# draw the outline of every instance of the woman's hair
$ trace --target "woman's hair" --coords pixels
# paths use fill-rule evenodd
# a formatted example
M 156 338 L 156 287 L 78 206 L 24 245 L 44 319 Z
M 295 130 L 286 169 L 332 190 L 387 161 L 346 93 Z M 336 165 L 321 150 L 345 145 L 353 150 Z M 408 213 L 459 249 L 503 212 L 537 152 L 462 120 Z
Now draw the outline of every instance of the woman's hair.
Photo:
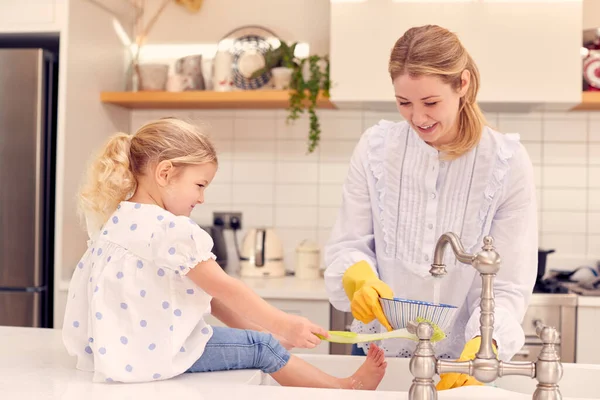
M 144 124 L 134 135 L 118 133 L 110 137 L 98 155 L 93 160 L 88 170 L 88 176 L 79 193 L 79 211 L 85 218 L 89 226 L 99 229 L 115 210 L 120 202 L 131 197 L 135 191 L 138 177 L 148 172 L 148 167 L 154 166 L 163 161 L 170 161 L 175 167 L 208 163 L 218 163 L 214 147 L 206 135 L 196 126 L 174 118 L 164 118 Z
M 458 112 L 458 135 L 455 141 L 440 148 L 450 158 L 456 158 L 472 149 L 479 142 L 483 128 L 486 123 L 485 117 L 476 102 L 476 98 L 480 84 L 480 78 L 477 66 L 455 34 L 441 27 L 433 25 L 410 28 L 395 44 L 391 52 L 389 64 L 389 71 L 392 81 L 399 76 L 407 74 L 412 77 L 431 75 L 438 77 L 457 91 L 461 89 L 461 76 L 464 70 L 468 70 L 470 74 L 470 82 L 467 92 L 460 100 L 460 106 Z

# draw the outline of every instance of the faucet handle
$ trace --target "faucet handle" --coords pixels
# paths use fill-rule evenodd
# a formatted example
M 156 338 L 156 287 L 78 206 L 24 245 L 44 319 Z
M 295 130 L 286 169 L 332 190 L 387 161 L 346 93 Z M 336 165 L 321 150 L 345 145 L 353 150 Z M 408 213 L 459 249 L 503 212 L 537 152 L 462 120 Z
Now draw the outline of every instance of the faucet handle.
M 546 326 L 540 321 L 536 321 L 536 333 L 542 342 L 542 348 L 535 363 L 535 378 L 539 381 L 533 396 L 533 400 L 552 399 L 563 399 L 558 386 L 563 374 L 563 369 L 556 346 L 560 341 L 560 336 L 555 328 Z
M 409 333 L 414 334 L 416 335 L 417 333 L 418 322 L 412 320 L 408 322 L 406 328 Z
M 539 319 L 534 322 L 536 330 L 536 334 L 541 341 L 545 345 L 555 345 L 560 344 L 560 335 L 556 329 L 557 328 L 547 326 L 543 324 Z

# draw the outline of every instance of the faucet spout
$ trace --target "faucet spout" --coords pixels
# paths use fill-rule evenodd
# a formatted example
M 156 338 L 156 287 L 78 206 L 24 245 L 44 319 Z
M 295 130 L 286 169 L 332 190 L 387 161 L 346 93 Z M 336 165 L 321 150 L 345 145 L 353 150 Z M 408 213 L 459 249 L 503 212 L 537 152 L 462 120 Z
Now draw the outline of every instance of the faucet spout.
M 434 251 L 433 262 L 429 271 L 432 276 L 439 277 L 446 275 L 447 271 L 443 259 L 445 250 L 447 245 L 450 244 L 457 260 L 466 264 L 471 264 L 474 258 L 474 255 L 467 253 L 464 248 L 458 236 L 452 232 L 446 232 L 438 240 Z

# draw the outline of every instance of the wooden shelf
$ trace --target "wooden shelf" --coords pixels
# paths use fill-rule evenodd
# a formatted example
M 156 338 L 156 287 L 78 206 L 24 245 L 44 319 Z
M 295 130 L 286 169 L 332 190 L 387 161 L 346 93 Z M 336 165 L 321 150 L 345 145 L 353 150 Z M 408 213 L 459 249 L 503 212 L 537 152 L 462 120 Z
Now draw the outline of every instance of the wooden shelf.
M 583 91 L 582 94 L 582 102 L 578 105 L 573 108 L 572 111 L 600 110 L 600 91 Z
M 289 101 L 289 92 L 285 90 L 257 90 L 255 91 L 237 91 L 225 92 L 203 91 L 170 92 L 160 91 L 120 92 L 102 92 L 100 98 L 103 103 L 116 105 L 130 109 L 284 109 L 288 107 Z M 320 96 L 317 104 L 318 108 L 332 109 L 337 108 L 326 98 Z

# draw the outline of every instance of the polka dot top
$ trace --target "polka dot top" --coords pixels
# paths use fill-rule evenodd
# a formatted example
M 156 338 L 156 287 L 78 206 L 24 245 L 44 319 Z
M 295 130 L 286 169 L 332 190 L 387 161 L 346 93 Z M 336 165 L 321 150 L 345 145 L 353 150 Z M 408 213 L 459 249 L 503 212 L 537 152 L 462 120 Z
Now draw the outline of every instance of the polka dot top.
M 88 243 L 88 249 L 76 267 L 70 283 L 63 327 L 63 341 L 70 355 L 77 356 L 77 369 L 94 372 L 94 382 L 140 382 L 170 378 L 184 372 L 202 355 L 205 346 L 212 334 L 212 329 L 202 317 L 210 311 L 211 297 L 185 276 L 197 263 L 215 257 L 212 251 L 213 238 L 188 217 L 176 216 L 158 206 L 123 202 L 102 228 Z

